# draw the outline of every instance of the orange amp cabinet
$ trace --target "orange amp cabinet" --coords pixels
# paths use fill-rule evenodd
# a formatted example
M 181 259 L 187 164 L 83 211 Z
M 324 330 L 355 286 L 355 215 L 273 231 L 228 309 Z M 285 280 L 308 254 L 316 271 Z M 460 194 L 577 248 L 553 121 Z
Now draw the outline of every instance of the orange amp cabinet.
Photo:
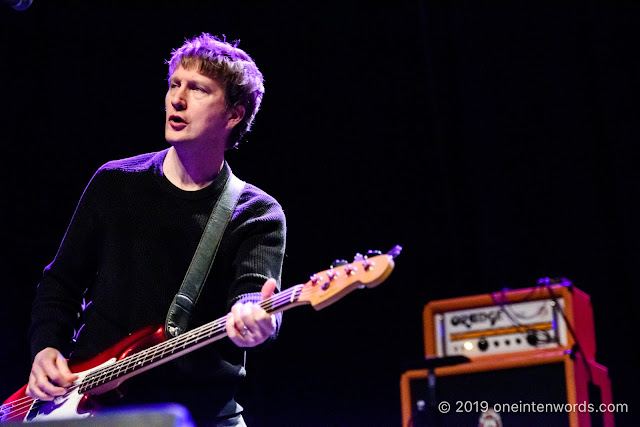
M 420 426 L 475 425 L 484 426 L 541 425 L 567 426 L 614 425 L 613 413 L 607 411 L 612 401 L 611 388 L 607 369 L 595 362 L 596 347 L 592 307 L 588 296 L 564 278 L 560 283 L 530 288 L 433 301 L 426 305 L 423 312 L 425 355 L 425 366 L 433 368 L 407 370 L 400 380 L 403 426 Z M 445 366 L 440 361 L 466 358 L 466 362 Z

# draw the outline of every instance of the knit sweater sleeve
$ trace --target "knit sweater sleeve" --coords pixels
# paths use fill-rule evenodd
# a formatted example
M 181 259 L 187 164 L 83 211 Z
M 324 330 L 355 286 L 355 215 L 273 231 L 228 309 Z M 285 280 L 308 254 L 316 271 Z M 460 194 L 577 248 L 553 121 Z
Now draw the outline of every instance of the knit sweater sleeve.
M 78 318 L 82 308 L 83 295 L 92 278 L 96 274 L 98 253 L 98 210 L 96 204 L 96 195 L 100 193 L 101 171 L 99 170 L 90 181 L 82 195 L 54 259 L 45 269 L 32 306 L 31 321 L 29 332 L 32 360 L 38 352 L 47 347 L 56 348 L 68 356 L 75 333 Z
M 285 251 L 286 229 L 285 215 L 281 207 L 274 199 L 258 190 L 258 193 L 239 206 L 240 216 L 247 216 L 237 231 L 242 237 L 234 261 L 235 278 L 229 289 L 228 310 L 244 294 L 252 292 L 260 292 L 262 286 L 267 279 L 274 278 L 277 282 L 276 292 L 280 292 L 283 260 Z M 281 315 L 277 316 L 278 329 L 281 322 Z

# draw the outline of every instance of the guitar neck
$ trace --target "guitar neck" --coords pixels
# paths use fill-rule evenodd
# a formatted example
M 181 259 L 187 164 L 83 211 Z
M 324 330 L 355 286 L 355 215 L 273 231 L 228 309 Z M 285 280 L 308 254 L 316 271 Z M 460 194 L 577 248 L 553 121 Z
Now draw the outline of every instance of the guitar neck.
M 340 265 L 312 275 L 307 283 L 294 286 L 260 302 L 260 306 L 269 313 L 274 314 L 304 304 L 310 304 L 317 310 L 329 305 L 356 289 L 375 287 L 390 275 L 394 266 L 393 260 L 400 252 L 402 248 L 396 245 L 389 253 L 370 257 L 357 254 L 352 263 L 340 262 Z M 218 319 L 182 334 L 89 372 L 79 383 L 79 391 L 84 394 L 98 394 L 115 387 L 128 378 L 226 337 L 226 316 Z
M 226 316 L 220 318 L 184 333 L 174 338 L 167 340 L 117 361 L 104 367 L 91 372 L 83 379 L 79 386 L 80 393 L 89 394 L 93 391 L 110 383 L 116 382 L 120 383 L 126 379 L 198 349 L 221 339 L 227 336 L 226 327 Z M 307 301 L 298 301 L 304 285 L 297 285 L 259 302 L 260 306 L 268 313 L 273 314 L 307 303 Z

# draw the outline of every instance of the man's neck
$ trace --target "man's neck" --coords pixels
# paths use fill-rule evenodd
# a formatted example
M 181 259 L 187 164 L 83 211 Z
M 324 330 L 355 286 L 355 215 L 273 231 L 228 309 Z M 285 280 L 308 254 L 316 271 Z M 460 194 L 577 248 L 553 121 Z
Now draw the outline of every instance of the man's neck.
M 163 163 L 163 173 L 168 180 L 177 187 L 183 190 L 190 191 L 195 191 L 203 188 L 211 184 L 215 178 L 222 169 L 224 162 L 224 152 L 209 151 L 205 152 L 182 149 L 173 146 L 169 150 Z

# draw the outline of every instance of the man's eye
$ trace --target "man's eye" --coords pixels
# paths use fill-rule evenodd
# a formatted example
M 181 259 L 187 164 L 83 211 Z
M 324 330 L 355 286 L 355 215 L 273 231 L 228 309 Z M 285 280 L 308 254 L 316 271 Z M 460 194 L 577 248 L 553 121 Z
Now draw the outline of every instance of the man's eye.
M 174 88 L 178 87 L 178 84 L 174 83 L 171 83 L 170 86 L 170 88 Z
M 195 87 L 194 90 L 202 92 L 205 92 L 204 88 L 200 87 Z

